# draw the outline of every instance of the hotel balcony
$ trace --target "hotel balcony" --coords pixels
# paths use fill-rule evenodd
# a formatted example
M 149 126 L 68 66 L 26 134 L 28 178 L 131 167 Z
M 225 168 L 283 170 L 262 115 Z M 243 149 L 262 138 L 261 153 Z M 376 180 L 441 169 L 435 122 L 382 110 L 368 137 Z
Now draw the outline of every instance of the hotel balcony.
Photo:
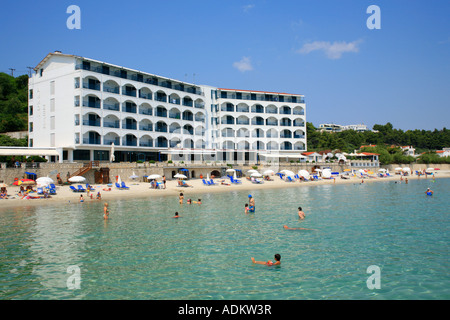
M 117 101 L 117 103 L 112 103 L 106 102 L 106 99 L 104 103 L 103 101 L 103 109 L 105 110 L 120 111 L 120 105 Z

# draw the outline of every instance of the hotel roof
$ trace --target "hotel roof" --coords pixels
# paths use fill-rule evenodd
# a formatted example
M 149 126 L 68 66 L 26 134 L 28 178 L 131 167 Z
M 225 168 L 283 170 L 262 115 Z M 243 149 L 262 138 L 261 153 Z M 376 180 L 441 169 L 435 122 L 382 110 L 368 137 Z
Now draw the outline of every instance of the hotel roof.
M 299 96 L 303 96 L 305 95 L 299 94 L 286 93 L 276 92 L 263 91 L 251 90 L 233 89 L 222 88 L 218 88 L 218 90 L 227 91 L 241 92 L 258 93 L 270 94 L 281 95 L 286 95 Z

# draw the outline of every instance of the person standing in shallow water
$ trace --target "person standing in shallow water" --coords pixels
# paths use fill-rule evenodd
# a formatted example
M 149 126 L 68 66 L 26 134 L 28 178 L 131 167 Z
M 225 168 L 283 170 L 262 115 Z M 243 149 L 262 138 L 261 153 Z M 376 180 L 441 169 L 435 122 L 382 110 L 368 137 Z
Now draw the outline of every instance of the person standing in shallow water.
M 303 212 L 301 207 L 298 207 L 298 213 L 299 219 L 303 220 L 304 218 L 305 220 L 305 213 Z
M 109 218 L 109 216 L 108 203 L 105 202 L 104 205 L 104 216 L 103 216 L 105 220 Z

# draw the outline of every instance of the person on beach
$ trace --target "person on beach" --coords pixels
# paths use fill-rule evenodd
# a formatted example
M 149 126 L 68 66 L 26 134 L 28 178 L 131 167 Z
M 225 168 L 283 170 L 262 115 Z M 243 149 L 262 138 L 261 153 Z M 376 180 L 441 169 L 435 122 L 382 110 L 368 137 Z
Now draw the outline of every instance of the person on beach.
M 273 262 L 270 260 L 266 261 L 268 262 L 262 261 L 256 261 L 252 256 L 251 259 L 254 264 L 258 264 L 270 266 L 280 265 L 281 264 L 280 259 L 281 261 L 281 257 L 280 254 L 275 254 L 274 256 L 275 262 Z
M 179 203 L 182 204 L 183 204 L 183 201 L 184 197 L 183 193 L 180 193 L 179 198 Z
M 425 193 L 427 193 L 425 194 L 430 196 L 434 194 L 434 192 L 429 188 L 428 187 Z
M 305 220 L 305 213 L 303 212 L 301 207 L 298 207 L 298 213 L 299 219 L 303 220 L 304 218 Z
M 162 178 L 164 189 L 166 189 L 166 178 L 164 174 L 162 177 Z
M 109 216 L 108 203 L 105 202 L 104 205 L 104 216 L 103 216 L 105 220 L 109 218 Z

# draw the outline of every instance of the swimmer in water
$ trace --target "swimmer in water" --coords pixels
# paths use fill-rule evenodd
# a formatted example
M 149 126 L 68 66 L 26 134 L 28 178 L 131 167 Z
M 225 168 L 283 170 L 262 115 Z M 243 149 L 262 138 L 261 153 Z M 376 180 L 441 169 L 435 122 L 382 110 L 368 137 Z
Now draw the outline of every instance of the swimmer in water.
M 80 195 L 80 202 L 84 202 L 84 200 L 83 195 Z
M 174 214 L 173 218 L 179 218 L 180 217 L 178 213 L 179 212 L 175 212 L 175 216 Z
M 429 188 L 427 188 L 426 193 L 425 191 L 426 195 L 430 195 L 430 196 L 434 194 L 434 192 Z
M 251 259 L 254 264 L 258 264 L 270 266 L 279 265 L 281 264 L 280 259 L 281 261 L 281 258 L 280 254 L 275 254 L 274 256 L 275 262 L 273 262 L 270 260 L 266 261 L 268 262 L 262 261 L 256 261 L 252 256 Z
M 299 219 L 303 220 L 304 218 L 305 220 L 305 213 L 303 212 L 301 207 L 298 207 L 298 213 Z
M 183 201 L 184 197 L 183 193 L 180 193 L 179 198 L 179 203 L 182 204 L 183 204 Z
M 245 204 L 244 209 L 244 211 L 247 215 L 249 211 L 249 209 L 248 204 Z
M 109 218 L 109 216 L 108 203 L 105 202 L 104 205 L 104 216 L 103 216 L 105 220 Z
M 287 230 L 316 230 L 316 229 L 300 228 L 291 228 L 285 225 L 282 227 Z

